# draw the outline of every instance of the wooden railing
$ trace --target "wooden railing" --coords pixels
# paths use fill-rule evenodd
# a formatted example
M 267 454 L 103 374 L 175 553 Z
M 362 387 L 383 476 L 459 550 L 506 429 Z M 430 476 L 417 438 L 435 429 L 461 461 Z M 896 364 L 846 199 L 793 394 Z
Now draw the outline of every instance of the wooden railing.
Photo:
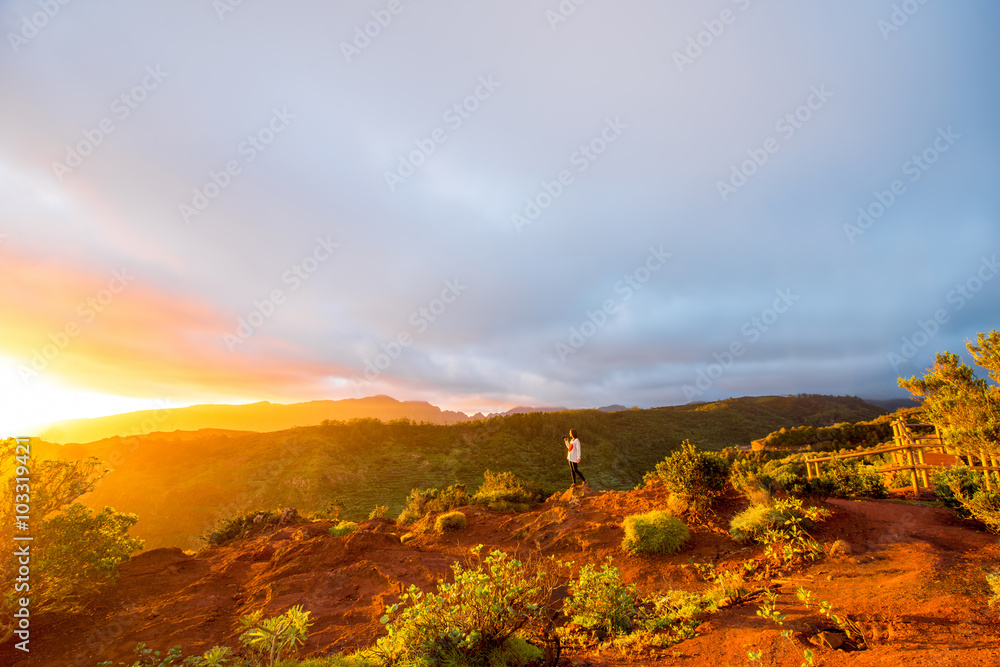
M 985 451 L 968 448 L 946 446 L 943 442 L 938 427 L 932 424 L 909 424 L 900 419 L 892 423 L 894 438 L 893 445 L 866 450 L 813 458 L 805 460 L 808 480 L 820 475 L 820 463 L 883 454 L 892 454 L 892 463 L 881 466 L 878 471 L 888 478 L 898 471 L 909 471 L 912 488 L 916 496 L 920 489 L 930 487 L 927 470 L 963 464 L 983 474 L 986 489 L 1000 488 L 1000 469 L 996 456 Z M 933 433 L 914 433 L 915 428 L 933 428 Z

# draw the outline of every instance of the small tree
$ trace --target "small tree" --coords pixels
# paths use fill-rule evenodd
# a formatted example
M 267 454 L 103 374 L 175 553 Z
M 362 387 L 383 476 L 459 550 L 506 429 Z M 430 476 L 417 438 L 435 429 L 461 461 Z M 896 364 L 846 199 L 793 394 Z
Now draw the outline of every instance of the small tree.
M 129 536 L 127 531 L 139 520 L 135 514 L 119 513 L 109 506 L 95 513 L 80 503 L 76 503 L 43 522 L 37 532 L 37 568 L 34 573 L 38 584 L 33 587 L 39 601 L 37 607 L 73 611 L 81 611 L 84 601 L 102 587 L 117 580 L 119 564 L 128 559 L 133 552 L 143 548 L 143 541 Z
M 976 343 L 968 341 L 966 346 L 976 364 L 985 369 L 993 382 L 977 376 L 974 369 L 966 364 L 956 355 L 949 352 L 938 353 L 933 367 L 921 378 L 899 379 L 898 385 L 923 400 L 923 408 L 931 421 L 940 427 L 945 438 L 952 442 L 993 453 L 1000 453 L 1000 400 L 1000 378 L 1000 332 L 992 329 L 988 334 L 978 333 Z

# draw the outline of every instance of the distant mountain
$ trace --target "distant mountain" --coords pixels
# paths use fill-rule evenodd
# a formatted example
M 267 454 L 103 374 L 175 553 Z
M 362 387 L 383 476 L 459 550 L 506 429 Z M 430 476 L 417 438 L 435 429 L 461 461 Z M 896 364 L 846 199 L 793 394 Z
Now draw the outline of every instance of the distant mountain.
M 922 402 L 911 398 L 904 398 L 876 399 L 863 399 L 867 402 L 882 408 L 890 412 L 894 412 L 901 408 L 907 408 L 918 407 Z
M 565 411 L 570 408 L 550 406 L 540 407 L 517 406 L 505 412 L 492 414 L 489 416 L 506 416 L 518 414 L 540 413 L 544 413 Z
M 203 429 L 222 429 L 259 432 L 279 431 L 300 426 L 318 425 L 327 420 L 346 420 L 360 418 L 372 418 L 388 421 L 401 419 L 438 424 L 448 424 L 468 421 L 470 417 L 460 412 L 444 411 L 426 402 L 418 401 L 400 401 L 383 395 L 358 399 L 324 400 L 293 404 L 278 404 L 264 402 L 242 405 L 207 404 L 187 407 L 140 411 L 96 418 L 66 420 L 49 424 L 38 436 L 43 440 L 56 443 L 85 443 L 116 436 L 142 435 L 152 432 L 193 431 Z
M 614 404 L 612 405 L 606 406 L 598 408 L 600 410 L 606 412 L 615 412 L 628 409 L 624 406 L 619 404 Z

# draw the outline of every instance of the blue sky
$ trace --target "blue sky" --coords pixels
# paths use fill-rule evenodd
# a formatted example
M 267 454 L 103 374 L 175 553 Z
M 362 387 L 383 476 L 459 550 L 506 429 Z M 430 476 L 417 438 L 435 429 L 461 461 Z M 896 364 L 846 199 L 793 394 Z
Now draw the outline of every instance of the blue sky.
M 357 397 L 382 393 L 474 413 L 524 404 L 587 407 L 617 403 L 645 407 L 745 395 L 815 392 L 879 397 L 901 395 L 895 378 L 922 373 L 939 350 L 964 351 L 964 340 L 997 326 L 1000 228 L 997 44 L 992 34 L 1000 8 L 991 2 L 607 2 L 268 2 L 72 3 L 0 1 L 0 194 L 0 375 L 4 396 L 23 422 L 170 404 Z

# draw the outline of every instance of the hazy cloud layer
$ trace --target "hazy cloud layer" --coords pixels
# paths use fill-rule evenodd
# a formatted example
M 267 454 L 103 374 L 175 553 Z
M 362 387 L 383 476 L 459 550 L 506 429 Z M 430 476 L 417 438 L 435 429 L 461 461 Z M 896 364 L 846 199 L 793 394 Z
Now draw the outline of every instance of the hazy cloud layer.
M 140 399 L 177 401 L 342 398 L 381 393 L 472 411 L 528 403 L 583 407 L 613 403 L 648 406 L 747 394 L 812 392 L 897 395 L 896 376 L 922 372 L 938 350 L 962 351 L 964 340 L 997 325 L 1000 240 L 998 101 L 996 3 L 686 1 L 481 3 L 412 1 L 267 3 L 263 2 L 71 3 L 0 1 L 0 147 L 0 353 L 8 397 L 44 377 L 86 391 Z M 91 318 L 78 305 L 99 298 L 118 270 L 134 278 Z M 67 322 L 80 329 L 59 346 Z

